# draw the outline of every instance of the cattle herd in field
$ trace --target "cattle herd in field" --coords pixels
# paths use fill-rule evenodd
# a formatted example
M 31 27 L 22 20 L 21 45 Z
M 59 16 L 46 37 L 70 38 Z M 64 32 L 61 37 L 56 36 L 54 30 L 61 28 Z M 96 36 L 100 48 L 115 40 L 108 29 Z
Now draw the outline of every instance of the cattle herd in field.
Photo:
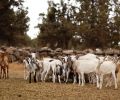
M 106 87 L 111 85 L 114 84 L 116 90 L 118 87 L 118 79 L 117 75 L 119 71 L 120 65 L 120 50 L 118 49 L 105 49 L 107 50 L 95 49 L 97 50 L 87 49 L 82 51 L 72 50 L 63 50 L 60 48 L 53 50 L 49 48 L 45 47 L 38 49 L 33 49 L 29 47 L 24 48 L 6 47 L 1 47 L 0 52 L 0 78 L 8 78 L 9 76 L 9 63 L 14 62 L 22 63 L 24 66 L 24 79 L 29 81 L 30 84 L 32 81 L 36 82 L 40 82 L 38 81 L 44 82 L 49 79 L 52 79 L 53 84 L 57 81 L 60 83 L 64 83 L 73 82 L 73 84 L 77 83 L 82 86 L 84 86 L 86 82 L 88 82 L 92 84 L 96 84 L 97 88 L 101 89 L 104 81 L 106 81 Z

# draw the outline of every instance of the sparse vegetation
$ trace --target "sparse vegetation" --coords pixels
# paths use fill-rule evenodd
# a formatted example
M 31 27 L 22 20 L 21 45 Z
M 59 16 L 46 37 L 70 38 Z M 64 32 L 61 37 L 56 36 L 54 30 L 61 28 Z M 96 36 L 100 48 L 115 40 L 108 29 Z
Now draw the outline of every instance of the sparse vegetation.
M 103 89 L 98 91 L 95 85 L 87 84 L 83 87 L 77 85 L 79 84 L 72 85 L 74 84 L 69 83 L 65 84 L 65 83 L 60 84 L 56 83 L 55 84 L 50 82 L 43 83 L 39 82 L 37 83 L 33 83 L 29 84 L 27 80 L 26 82 L 23 78 L 23 65 L 21 64 L 15 64 L 15 63 L 10 65 L 10 79 L 6 80 L 2 79 L 0 81 L 0 99 L 3 100 L 38 100 L 57 100 L 81 100 L 79 99 L 86 100 L 109 100 L 119 100 L 120 96 L 120 83 L 119 81 L 118 87 L 119 87 L 118 90 L 114 90 L 113 88 L 115 87 L 107 88 L 103 87 Z M 119 75 L 119 79 L 120 81 L 120 73 Z

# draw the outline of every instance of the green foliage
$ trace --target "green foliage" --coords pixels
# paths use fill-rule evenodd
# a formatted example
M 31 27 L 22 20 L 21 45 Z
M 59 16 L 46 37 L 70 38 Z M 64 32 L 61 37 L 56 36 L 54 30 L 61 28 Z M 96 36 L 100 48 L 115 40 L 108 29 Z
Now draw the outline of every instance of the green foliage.
M 0 40 L 1 41 L 7 45 L 24 45 L 28 44 L 26 42 L 28 41 L 26 41 L 28 37 L 26 34 L 27 30 L 28 32 L 29 25 L 27 24 L 29 21 L 29 17 L 27 15 L 28 12 L 26 8 L 25 10 L 22 4 L 24 2 L 21 0 L 18 1 L 14 0 L 1 0 L 0 3 L 0 37 L 1 35 Z M 18 10 L 14 11 L 14 9 L 15 8 Z
M 40 33 L 38 37 L 38 41 L 40 41 L 39 43 L 41 44 L 38 44 L 44 46 L 48 45 L 52 48 L 60 47 L 64 48 L 68 48 L 68 44 L 70 40 L 72 37 L 72 35 L 74 32 L 75 25 L 69 20 L 70 15 L 66 15 L 67 13 L 67 7 L 65 3 L 63 1 L 60 6 L 60 4 L 56 5 L 58 6 L 54 5 L 54 4 L 52 1 L 51 4 L 49 2 L 50 7 L 49 5 L 47 17 L 46 19 L 45 16 L 42 16 L 44 20 L 43 23 L 44 24 L 39 24 L 38 27 L 40 29 Z M 61 6 L 61 9 L 58 7 Z
M 54 4 L 54 2 L 49 2 L 49 7 L 47 15 L 48 16 L 42 15 L 43 21 L 43 23 L 38 25 L 38 27 L 40 30 L 40 32 L 38 38 L 39 43 L 44 46 L 48 45 L 53 48 L 57 47 L 61 47 L 66 49 L 69 48 L 80 48 L 78 47 L 85 48 L 93 48 L 100 47 L 98 48 L 117 47 L 118 45 L 119 40 L 120 42 L 120 9 L 119 5 L 118 0 L 108 1 L 110 0 L 75 0 L 79 6 L 76 6 L 69 3 L 69 2 L 73 0 L 68 0 L 68 3 L 64 3 L 64 1 L 62 0 L 60 4 Z M 82 38 L 82 42 L 79 40 L 76 41 L 73 37 L 76 33 Z M 113 15 L 109 15 L 112 13 L 111 12 L 115 14 Z M 113 4 L 114 6 L 115 9 L 113 9 Z

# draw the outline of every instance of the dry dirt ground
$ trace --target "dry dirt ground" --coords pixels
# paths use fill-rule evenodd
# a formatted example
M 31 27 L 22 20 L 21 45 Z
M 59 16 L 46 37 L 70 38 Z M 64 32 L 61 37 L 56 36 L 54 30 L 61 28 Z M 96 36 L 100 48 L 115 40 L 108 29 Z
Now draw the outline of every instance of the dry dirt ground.
M 14 63 L 15 64 L 10 64 L 10 78 L 8 79 L 0 79 L 0 100 L 120 100 L 120 82 L 118 82 L 118 86 L 119 86 L 118 90 L 114 90 L 114 87 L 108 88 L 103 87 L 103 89 L 101 90 L 97 90 L 95 86 L 96 85 L 87 84 L 83 87 L 77 85 L 79 84 L 76 84 L 74 85 L 70 83 L 66 84 L 62 83 L 62 84 L 55 83 L 54 85 L 52 82 L 40 83 L 42 82 L 34 83 L 29 84 L 28 81 L 23 80 L 23 65 Z M 119 76 L 120 78 L 120 75 Z

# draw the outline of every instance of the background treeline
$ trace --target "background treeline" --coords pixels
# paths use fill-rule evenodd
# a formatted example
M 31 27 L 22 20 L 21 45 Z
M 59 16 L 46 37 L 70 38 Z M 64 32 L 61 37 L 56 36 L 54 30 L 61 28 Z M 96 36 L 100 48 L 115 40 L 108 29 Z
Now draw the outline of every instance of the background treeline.
M 4 43 L 8 45 L 17 45 L 21 46 L 30 45 L 36 47 L 48 46 L 52 48 L 52 49 L 60 47 L 64 49 L 68 49 L 97 48 L 119 48 L 118 44 L 120 40 L 120 1 L 118 0 L 69 0 L 65 3 L 64 0 L 60 0 L 60 3 L 54 3 L 53 1 L 49 1 L 48 4 L 49 5 L 48 9 L 47 14 L 42 13 L 38 14 L 42 21 L 42 23 L 37 22 L 39 23 L 36 28 L 39 28 L 40 32 L 37 38 L 33 40 L 32 40 L 27 36 L 26 32 L 27 32 L 29 28 L 28 21 L 29 23 L 29 18 L 27 15 L 28 11 L 25 7 L 24 9 L 23 2 L 25 2 L 21 0 L 15 1 L 17 0 L 0 0 L 0 43 Z M 72 2 L 70 1 L 74 2 L 76 3 L 70 3 Z M 18 9 L 16 10 L 13 9 Z
M 28 23 L 29 21 L 29 17 L 27 15 L 28 12 L 26 8 L 23 7 L 23 1 L 21 0 L 0 0 L 0 43 L 1 45 L 5 44 L 3 45 L 14 46 L 18 46 L 27 45 L 29 40 L 30 41 L 31 41 L 30 38 L 26 35 L 26 31 L 27 32 L 29 27 Z
M 40 33 L 38 37 L 39 45 L 43 45 L 43 46 L 47 44 L 49 46 L 53 48 L 60 47 L 64 48 L 65 49 L 76 48 L 74 49 L 85 48 L 94 48 L 98 47 L 102 48 L 113 47 L 117 48 L 118 47 L 118 43 L 120 40 L 120 4 L 119 0 L 74 0 L 74 1 L 76 3 L 75 4 L 70 2 L 72 1 L 73 2 L 73 0 L 68 0 L 67 4 L 66 2 L 65 4 L 64 0 L 60 0 L 61 2 L 56 4 L 53 2 L 52 1 L 48 2 L 49 6 L 47 15 L 43 14 L 39 14 L 42 19 L 43 23 L 38 25 L 39 29 L 40 29 Z

